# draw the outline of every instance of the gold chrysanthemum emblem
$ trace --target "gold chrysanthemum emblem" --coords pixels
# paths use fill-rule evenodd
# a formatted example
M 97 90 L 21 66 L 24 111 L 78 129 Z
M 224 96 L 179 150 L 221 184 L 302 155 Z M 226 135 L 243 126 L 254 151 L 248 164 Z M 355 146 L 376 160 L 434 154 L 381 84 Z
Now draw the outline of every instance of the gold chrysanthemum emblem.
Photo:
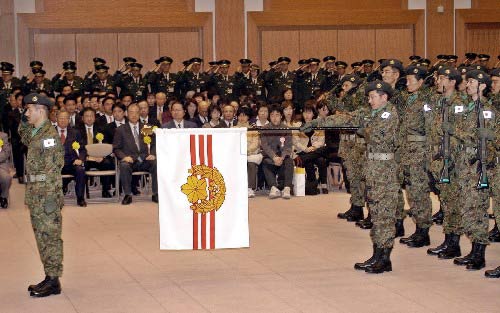
M 191 175 L 187 177 L 187 182 L 181 186 L 181 191 L 187 196 L 188 200 L 191 204 L 190 208 L 197 213 L 207 213 L 214 210 L 218 210 L 222 205 L 225 199 L 226 188 L 223 176 L 221 174 L 216 168 L 212 168 L 205 165 L 193 165 L 189 172 Z

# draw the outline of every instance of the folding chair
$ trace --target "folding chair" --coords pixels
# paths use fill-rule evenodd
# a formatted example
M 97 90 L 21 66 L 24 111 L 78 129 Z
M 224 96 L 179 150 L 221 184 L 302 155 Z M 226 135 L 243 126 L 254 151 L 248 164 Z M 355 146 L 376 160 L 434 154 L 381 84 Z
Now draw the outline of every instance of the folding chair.
M 109 176 L 113 175 L 115 178 L 115 192 L 114 201 L 119 202 L 119 169 L 116 157 L 113 155 L 115 170 L 105 170 L 89 169 L 85 171 L 86 177 L 86 190 L 87 198 L 90 199 L 90 192 L 88 184 L 88 177 L 92 177 Z M 97 158 L 103 158 L 108 156 L 112 154 L 113 146 L 110 144 L 99 143 L 97 144 L 90 144 L 85 146 L 87 152 L 87 156 Z M 97 202 L 108 202 L 102 199 L 106 199 L 102 198 Z

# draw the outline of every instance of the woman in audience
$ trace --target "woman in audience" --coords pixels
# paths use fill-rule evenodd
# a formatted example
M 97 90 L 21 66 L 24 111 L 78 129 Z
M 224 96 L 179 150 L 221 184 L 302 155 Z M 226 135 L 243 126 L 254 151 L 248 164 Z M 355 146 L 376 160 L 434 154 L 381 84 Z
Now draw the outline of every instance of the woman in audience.
M 255 195 L 255 191 L 257 188 L 257 177 L 258 167 L 262 161 L 263 156 L 260 151 L 260 139 L 259 132 L 255 131 L 247 131 L 247 161 L 248 183 L 248 197 L 252 199 Z M 237 115 L 238 121 L 237 125 L 232 127 L 241 127 L 252 128 L 249 121 L 253 114 L 253 112 L 250 108 L 245 106 L 240 108 Z
M 205 123 L 203 126 L 203 128 L 213 128 L 217 126 L 222 121 L 220 120 L 222 113 L 220 107 L 217 105 L 211 105 L 209 109 L 209 115 L 210 119 L 209 123 Z
M 184 106 L 184 110 L 186 111 L 186 116 L 185 114 L 184 119 L 196 123 L 197 109 L 197 102 L 193 99 L 188 99 L 190 100 L 186 100 L 186 102 Z
M 260 102 L 258 107 L 257 108 L 257 118 L 255 124 L 255 126 L 260 127 L 262 127 L 268 124 L 269 124 L 269 108 L 265 102 Z

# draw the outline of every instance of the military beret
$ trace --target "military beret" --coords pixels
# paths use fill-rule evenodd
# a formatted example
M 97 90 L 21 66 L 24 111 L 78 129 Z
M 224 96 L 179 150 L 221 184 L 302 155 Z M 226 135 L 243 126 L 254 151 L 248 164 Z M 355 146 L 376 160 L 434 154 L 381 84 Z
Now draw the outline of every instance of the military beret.
M 189 64 L 196 64 L 194 63 L 201 64 L 203 61 L 203 59 L 198 57 L 194 57 L 189 60 Z
M 35 76 L 42 76 L 46 74 L 46 71 L 40 68 L 34 68 L 33 67 L 32 72 Z
M 471 78 L 476 80 L 481 84 L 491 85 L 491 81 L 490 76 L 483 71 L 477 70 L 471 70 L 466 73 L 466 79 L 467 79 Z
M 334 62 L 336 59 L 336 57 L 334 56 L 327 56 L 323 58 L 323 62 Z
M 476 59 L 477 55 L 476 53 L 468 52 L 469 53 L 465 53 L 465 57 L 468 59 L 469 59 L 473 60 Z
M 158 59 L 154 62 L 158 65 L 162 63 L 166 63 L 169 64 L 173 63 L 173 59 L 167 56 L 163 56 Z
M 342 84 L 347 81 L 348 81 L 354 84 L 359 85 L 361 83 L 361 79 L 356 75 L 350 74 L 349 75 L 345 75 L 341 80 L 341 84 Z
M 104 64 L 98 64 L 100 65 L 96 65 L 95 68 L 96 72 L 105 72 L 109 70 L 109 67 Z
M 301 59 L 298 61 L 298 65 L 302 65 L 307 64 L 307 61 L 309 60 L 305 59 Z
M 461 73 L 459 72 L 455 69 L 451 67 L 445 66 L 442 67 L 437 70 L 438 75 L 442 75 L 447 77 L 451 80 L 454 80 L 458 82 L 456 83 L 460 83 L 462 80 Z
M 271 67 L 272 67 L 278 63 L 277 61 L 272 61 L 267 64 Z
M 137 62 L 137 60 L 135 58 L 131 57 L 124 57 L 123 60 L 123 62 L 128 63 L 126 64 Z
M 98 57 L 94 57 L 93 59 L 94 65 L 105 64 L 106 64 L 106 60 L 103 59 Z
M 431 62 L 429 59 L 425 58 L 424 59 L 420 59 L 419 62 L 419 64 L 426 66 L 428 66 L 432 63 Z
M 351 63 L 350 67 L 351 66 L 353 68 L 361 66 L 363 64 L 361 62 L 357 61 L 358 62 Z
M 239 63 L 243 65 L 244 64 L 248 65 L 252 63 L 252 60 L 248 59 L 241 59 L 240 58 Z
M 307 60 L 308 64 L 312 64 L 316 63 L 314 64 L 319 64 L 321 61 L 317 58 L 310 58 Z
M 487 72 L 487 70 L 484 66 L 478 65 L 472 65 L 468 67 L 468 71 L 475 70 L 484 71 L 482 72 Z
M 409 57 L 409 60 L 412 61 L 418 61 L 422 58 L 421 57 L 417 55 L 413 55 Z
M 403 67 L 402 62 L 396 59 L 387 59 L 382 62 L 382 63 L 380 67 L 382 70 L 386 67 L 390 66 L 391 67 L 398 70 L 401 74 L 403 71 Z
M 279 62 L 277 63 L 290 63 L 291 61 L 292 60 L 288 57 L 284 56 L 280 57 L 279 57 L 277 61 Z
M 39 61 L 31 61 L 30 63 L 30 67 L 33 68 L 41 68 L 43 67 L 43 63 Z
M 231 63 L 229 60 L 221 60 L 217 62 L 217 66 L 218 65 L 221 67 L 229 67 Z
M 73 61 L 65 61 L 63 64 L 63 69 L 67 71 L 74 71 L 72 72 L 76 71 L 77 67 L 76 68 L 76 63 Z
M 38 93 L 30 93 L 23 98 L 24 103 L 27 105 L 32 104 L 37 105 L 41 105 L 46 106 L 49 110 L 52 106 L 52 101 L 47 97 Z
M 132 69 L 136 69 L 138 70 L 142 69 L 143 65 L 139 63 L 135 62 L 130 63 L 129 65 Z
M 413 75 L 418 79 L 423 79 L 427 76 L 427 72 L 425 68 L 412 65 L 413 66 L 408 66 L 406 69 L 406 75 Z
M 500 68 L 497 68 L 493 69 L 490 73 L 491 76 L 500 77 Z
M 368 95 L 370 91 L 380 91 L 386 93 L 389 97 L 392 96 L 393 92 L 394 92 L 392 88 L 388 83 L 378 80 L 368 83 L 365 89 L 365 94 Z
M 464 66 L 459 66 L 457 69 L 457 70 L 461 75 L 465 75 L 468 70 L 468 67 Z
M 490 59 L 490 55 L 484 54 L 479 54 L 478 56 L 479 60 L 484 61 L 488 61 Z
M 0 68 L 1 72 L 5 74 L 12 74 L 14 71 L 14 65 L 8 62 L 1 62 L 0 65 L 1 65 Z
M 348 66 L 346 62 L 342 61 L 336 61 L 335 64 L 336 67 L 344 68 L 348 68 L 346 67 Z
M 369 59 L 366 59 L 361 61 L 362 65 L 373 65 L 375 62 L 373 60 Z
M 448 55 L 448 61 L 456 61 L 458 60 L 458 56 L 456 55 Z

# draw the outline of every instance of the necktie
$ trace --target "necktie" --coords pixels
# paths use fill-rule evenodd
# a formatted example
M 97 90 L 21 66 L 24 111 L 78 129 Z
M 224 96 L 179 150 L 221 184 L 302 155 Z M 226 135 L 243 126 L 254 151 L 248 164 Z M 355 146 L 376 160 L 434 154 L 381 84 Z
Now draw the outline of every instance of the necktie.
M 177 128 L 181 128 L 181 123 L 178 123 L 177 126 Z
M 134 126 L 134 139 L 137 147 L 140 152 L 139 136 L 138 127 L 136 126 L 138 125 Z
M 157 119 L 158 121 L 162 122 L 162 107 L 160 106 L 158 106 Z
M 75 117 L 74 115 L 70 117 L 70 124 L 73 128 L 75 125 L 74 121 Z
M 106 87 L 106 81 L 101 81 L 102 86 L 105 87 Z
M 91 128 L 87 127 L 87 144 L 92 144 L 93 142 L 93 138 Z
M 60 133 L 61 142 L 64 146 L 66 138 L 65 133 L 65 131 L 61 129 L 60 132 Z

